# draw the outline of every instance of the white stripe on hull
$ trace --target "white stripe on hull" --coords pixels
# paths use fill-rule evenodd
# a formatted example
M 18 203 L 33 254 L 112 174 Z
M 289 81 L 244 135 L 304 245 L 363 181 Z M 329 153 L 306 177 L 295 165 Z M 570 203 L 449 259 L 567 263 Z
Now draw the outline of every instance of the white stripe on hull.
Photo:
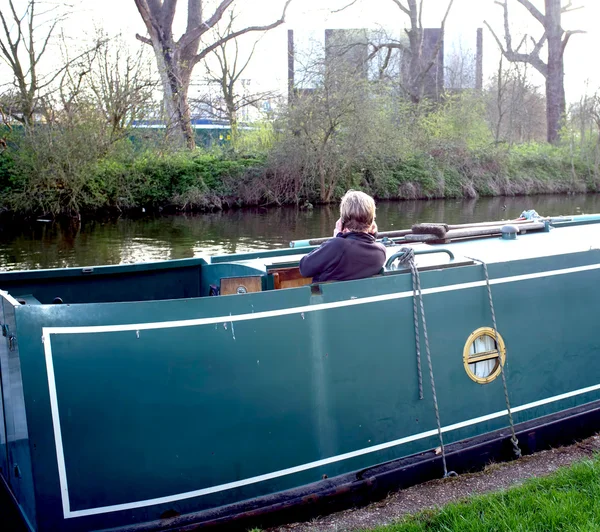
M 412 291 L 398 293 L 381 295 L 320 304 L 246 314 L 162 322 L 98 326 L 66 327 L 43 327 L 43 338 L 53 423 L 64 517 L 74 518 L 126 510 L 174 502 L 237 488 L 293 474 L 387 449 L 437 435 L 437 429 L 430 430 L 391 441 L 323 459 L 237 481 L 183 493 L 151 499 L 88 509 L 71 511 L 61 430 L 51 345 L 51 334 L 79 334 L 147 330 L 207 325 L 215 323 L 245 321 L 367 304 L 412 297 Z M 506 277 L 490 280 L 490 284 L 495 285 L 596 270 L 600 269 L 600 264 L 591 265 Z M 587 393 L 600 390 L 599 384 L 511 408 L 513 413 L 527 410 Z M 443 427 L 445 433 L 508 415 L 507 411 L 503 410 Z M 471 282 L 427 289 L 422 290 L 424 295 L 455 291 L 486 286 L 484 281 Z

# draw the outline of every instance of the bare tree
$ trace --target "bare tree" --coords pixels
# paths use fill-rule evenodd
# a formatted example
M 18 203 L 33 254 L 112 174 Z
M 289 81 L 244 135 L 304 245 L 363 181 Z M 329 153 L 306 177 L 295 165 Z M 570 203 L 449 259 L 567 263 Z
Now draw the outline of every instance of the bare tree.
M 241 111 L 253 106 L 258 107 L 261 102 L 275 96 L 275 91 L 252 92 L 248 89 L 250 80 L 241 78 L 250 63 L 259 40 L 255 41 L 250 49 L 249 53 L 243 54 L 240 50 L 238 39 L 232 41 L 222 40 L 225 35 L 232 33 L 235 16 L 232 11 L 226 29 L 218 29 L 217 36 L 222 42 L 212 53 L 213 63 L 206 62 L 206 80 L 209 86 L 209 92 L 191 102 L 208 110 L 212 117 L 225 120 L 229 123 L 231 130 L 231 144 L 235 147 L 238 137 L 238 125 Z M 211 88 L 216 88 L 218 93 L 216 97 Z M 242 87 L 240 92 L 240 83 Z
M 503 44 L 488 22 L 484 22 L 497 42 L 503 54 L 509 61 L 527 63 L 534 67 L 546 80 L 547 141 L 554 144 L 558 142 L 561 125 L 566 109 L 566 103 L 564 85 L 564 52 L 571 36 L 576 33 L 584 33 L 579 30 L 572 30 L 566 31 L 562 28 L 561 21 L 562 15 L 579 8 L 574 6 L 571 0 L 562 5 L 560 0 L 545 0 L 545 12 L 540 11 L 530 0 L 517 0 L 541 25 L 543 29 L 542 35 L 537 39 L 529 36 L 533 47 L 530 52 L 524 52 L 523 48 L 528 40 L 526 34 L 517 46 L 513 46 L 508 5 L 508 0 L 495 0 L 496 4 L 502 7 L 504 16 L 504 42 Z M 540 56 L 543 48 L 547 48 L 547 61 L 543 60 Z
M 593 174 L 596 178 L 600 173 L 600 92 L 596 91 L 593 95 L 586 94 L 581 97 L 580 101 L 572 105 L 569 112 L 572 146 L 576 138 L 579 137 L 579 156 L 585 159 L 594 170 Z
M 2 26 L 2 31 L 0 35 L 0 54 L 11 70 L 14 78 L 15 90 L 13 94 L 13 106 L 8 110 L 14 119 L 18 120 L 27 125 L 31 123 L 40 91 L 48 87 L 61 73 L 62 69 L 45 78 L 41 77 L 38 71 L 40 61 L 47 50 L 51 39 L 58 24 L 65 17 L 57 16 L 43 28 L 40 19 L 48 15 L 49 11 L 43 12 L 38 13 L 39 2 L 35 0 L 29 0 L 25 12 L 18 12 L 14 0 L 8 0 L 8 7 L 0 10 L 0 19 Z M 55 10 L 52 6 L 51 11 Z
M 454 46 L 446 61 L 444 66 L 445 76 L 445 86 L 450 89 L 457 90 L 468 89 L 472 89 L 476 87 L 476 56 L 469 50 L 464 50 L 462 42 L 458 42 L 458 46 Z
M 495 104 L 490 108 L 496 111 L 492 113 L 488 111 L 488 115 L 491 119 L 491 121 L 494 125 L 494 136 L 496 144 L 500 142 L 502 125 L 506 112 L 505 106 L 503 105 L 507 86 L 507 83 L 504 76 L 503 63 L 503 56 L 501 56 L 499 61 L 497 74 L 495 82 L 496 94 L 493 102 Z
M 505 142 L 510 144 L 544 140 L 546 131 L 545 100 L 538 88 L 529 80 L 528 65 L 512 64 L 509 68 L 505 69 L 501 58 L 496 76 L 491 81 L 487 94 L 487 117 L 494 133 L 495 142 Z
M 67 19 L 68 13 L 61 10 L 56 4 L 48 3 L 48 8 L 44 10 L 45 3 L 40 0 L 28 0 L 26 9 L 22 12 L 18 12 L 14 0 L 8 0 L 8 8 L 0 9 L 0 57 L 7 63 L 13 74 L 13 90 L 9 91 L 8 100 L 11 104 L 5 107 L 5 113 L 26 126 L 31 126 L 35 112 L 44 113 L 44 102 L 49 99 L 52 92 L 57 89 L 60 79 L 70 67 L 89 55 L 95 53 L 102 44 L 101 41 L 94 42 L 89 48 L 72 57 L 65 57 L 61 66 L 44 75 L 39 72 L 40 63 L 47 52 L 60 23 Z
M 115 139 L 121 137 L 134 121 L 143 117 L 148 110 L 148 106 L 152 101 L 152 91 L 158 87 L 158 81 L 153 78 L 149 60 L 141 49 L 131 54 L 122 43 L 120 37 L 115 40 L 110 40 L 104 35 L 99 35 L 97 40 L 106 42 L 94 56 L 90 54 L 87 58 L 86 69 L 89 73 L 86 80 L 86 85 L 94 97 L 97 107 L 102 111 Z
M 392 39 L 382 42 L 372 43 L 372 51 L 368 59 L 372 59 L 385 50 L 385 58 L 380 72 L 383 73 L 387 67 L 392 56 L 392 50 L 399 49 L 407 58 L 404 78 L 401 83 L 403 89 L 414 103 L 418 103 L 423 99 L 427 76 L 431 70 L 436 64 L 443 45 L 443 37 L 446 21 L 452 7 L 454 0 L 449 0 L 446 10 L 440 25 L 440 35 L 433 49 L 428 54 L 424 46 L 424 36 L 425 32 L 422 21 L 424 0 L 397 0 L 392 0 L 403 13 L 408 16 L 410 25 L 404 30 L 408 39 L 408 45 L 405 41 Z
M 585 144 L 588 136 L 595 141 L 598 146 L 600 146 L 600 92 L 596 92 L 595 94 L 582 96 L 579 102 L 572 106 L 570 114 L 573 120 L 579 122 L 580 136 L 580 140 L 582 148 Z
M 335 199 L 337 184 L 348 178 L 352 167 L 363 153 L 366 140 L 370 135 L 366 126 L 371 117 L 377 114 L 372 107 L 373 95 L 366 97 L 368 90 L 368 81 L 364 75 L 364 64 L 343 60 L 347 48 L 340 49 L 311 50 L 300 70 L 301 84 L 306 88 L 297 90 L 285 117 L 286 121 L 285 134 L 274 155 L 278 176 L 289 175 L 293 184 L 293 195 L 298 199 L 305 190 L 319 190 L 319 199 L 323 204 Z M 341 55 L 331 56 L 336 53 Z
M 148 32 L 149 37 L 137 35 L 139 40 L 152 46 L 155 54 L 164 92 L 164 102 L 168 123 L 168 132 L 174 135 L 177 141 L 191 149 L 195 146 L 188 101 L 188 92 L 193 68 L 210 53 L 224 43 L 249 32 L 266 31 L 281 25 L 284 21 L 286 11 L 292 0 L 285 0 L 281 17 L 273 23 L 261 26 L 250 26 L 233 31 L 226 35 L 205 40 L 230 7 L 234 4 L 235 0 L 221 0 L 210 17 L 205 18 L 203 11 L 205 0 L 187 0 L 187 23 L 185 32 L 177 41 L 173 34 L 173 22 L 176 14 L 177 0 L 134 0 Z

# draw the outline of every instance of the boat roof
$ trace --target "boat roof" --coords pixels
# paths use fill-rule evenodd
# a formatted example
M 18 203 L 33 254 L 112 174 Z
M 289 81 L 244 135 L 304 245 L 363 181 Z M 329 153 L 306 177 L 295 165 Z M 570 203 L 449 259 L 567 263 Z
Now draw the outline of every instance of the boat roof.
M 409 246 L 417 250 L 428 250 L 439 249 L 440 253 L 421 255 L 416 256 L 417 267 L 440 266 L 451 263 L 467 263 L 473 258 L 489 263 L 500 263 L 532 258 L 560 255 L 600 248 L 600 225 L 595 223 L 585 225 L 577 224 L 572 226 L 550 227 L 549 231 L 542 231 L 519 234 L 514 240 L 506 240 L 500 237 L 481 237 L 442 244 L 404 243 L 399 242 L 386 248 L 387 260 L 403 247 Z M 272 268 L 298 263 L 307 252 L 307 248 L 298 248 L 298 253 L 290 254 L 291 250 L 284 250 L 288 253 L 236 260 L 234 255 L 229 255 L 229 261 L 243 264 L 261 271 L 266 271 Z M 449 250 L 454 256 L 454 260 L 442 250 Z M 217 262 L 223 262 L 225 257 L 221 256 Z
M 525 259 L 560 255 L 586 251 L 593 249 L 600 249 L 600 225 L 595 224 L 561 227 L 550 227 L 549 233 L 544 231 L 519 234 L 515 240 L 505 240 L 500 237 L 495 237 L 453 242 L 439 246 L 449 248 L 455 255 L 476 258 L 487 263 L 497 263 Z

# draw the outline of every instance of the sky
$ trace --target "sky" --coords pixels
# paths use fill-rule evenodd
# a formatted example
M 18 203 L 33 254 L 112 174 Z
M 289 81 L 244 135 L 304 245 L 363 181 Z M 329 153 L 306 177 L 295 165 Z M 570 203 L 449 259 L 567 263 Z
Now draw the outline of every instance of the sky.
M 342 0 L 293 0 L 286 17 L 286 23 L 265 35 L 260 39 L 250 66 L 244 75 L 257 90 L 278 89 L 285 93 L 287 82 L 287 29 L 293 29 L 300 44 L 311 36 L 321 37 L 325 28 L 366 28 L 398 31 L 407 24 L 407 18 L 391 0 Z M 572 36 L 565 55 L 565 85 L 568 102 L 575 102 L 585 93 L 592 93 L 600 88 L 600 71 L 594 58 L 595 51 L 600 50 L 600 29 L 596 26 L 600 18 L 600 2 L 596 0 L 573 0 L 573 4 L 583 8 L 563 16 L 563 29 L 576 29 L 588 32 Z M 145 28 L 133 0 L 70 0 L 74 7 L 63 31 L 75 42 L 83 43 L 94 34 L 94 28 L 101 27 L 109 34 L 122 34 L 127 45 L 133 48 L 141 44 L 135 40 L 135 33 L 145 34 Z M 455 0 L 446 25 L 445 50 L 447 57 L 455 48 L 474 49 L 477 28 L 486 20 L 502 35 L 502 9 L 491 0 Z M 284 0 L 237 0 L 240 24 L 266 24 L 279 18 Z M 516 42 L 519 34 L 527 33 L 537 37 L 541 35 L 541 25 L 514 0 L 509 0 Z M 498 48 L 489 31 L 484 29 L 484 79 L 490 78 L 497 69 L 499 54 Z M 423 24 L 427 27 L 438 27 L 449 0 L 424 0 Z M 181 0 L 175 28 L 181 30 L 184 21 L 186 1 Z M 249 50 L 258 35 L 254 34 L 240 40 L 241 46 Z M 207 0 L 205 12 L 209 13 L 217 0 Z M 197 78 L 203 77 L 203 65 L 197 65 L 195 73 Z M 534 76 L 533 80 L 538 85 L 543 86 L 543 78 Z M 533 0 L 542 9 L 544 0 Z M 18 6 L 26 4 L 26 0 L 15 0 Z M 0 7 L 4 8 L 8 0 L 0 0 Z M 0 71 L 3 78 L 6 71 Z

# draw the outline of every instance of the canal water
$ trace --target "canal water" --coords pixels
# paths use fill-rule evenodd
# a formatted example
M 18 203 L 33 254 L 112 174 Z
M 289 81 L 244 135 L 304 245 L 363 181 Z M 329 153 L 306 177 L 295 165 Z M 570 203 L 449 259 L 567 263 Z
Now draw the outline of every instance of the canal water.
M 215 254 L 224 254 L 288 246 L 291 240 L 330 236 L 338 216 L 338 206 L 322 206 L 308 211 L 291 208 L 245 209 L 207 214 L 128 218 L 100 221 L 88 221 L 70 226 L 41 221 L 25 224 L 0 225 L 0 270 L 12 270 L 85 266 L 176 259 Z M 387 202 L 378 202 L 377 221 L 380 231 L 404 229 L 418 222 L 466 223 L 517 218 L 523 210 L 534 209 L 543 216 L 567 214 L 600 213 L 600 195 L 552 195 L 529 197 L 501 197 L 470 200 L 446 200 Z

